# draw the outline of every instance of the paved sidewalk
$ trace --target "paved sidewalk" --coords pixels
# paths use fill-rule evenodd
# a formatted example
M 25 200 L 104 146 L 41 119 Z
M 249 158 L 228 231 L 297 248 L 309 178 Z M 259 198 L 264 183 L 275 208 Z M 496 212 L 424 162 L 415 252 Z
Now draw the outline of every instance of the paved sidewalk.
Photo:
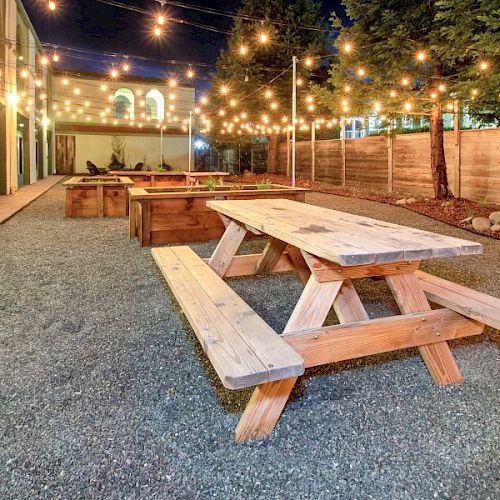
M 30 185 L 21 187 L 15 194 L 9 195 L 4 195 L 0 196 L 0 224 L 1 224 L 28 205 L 37 198 L 53 187 L 53 186 L 61 181 L 66 176 L 60 175 L 51 175 Z

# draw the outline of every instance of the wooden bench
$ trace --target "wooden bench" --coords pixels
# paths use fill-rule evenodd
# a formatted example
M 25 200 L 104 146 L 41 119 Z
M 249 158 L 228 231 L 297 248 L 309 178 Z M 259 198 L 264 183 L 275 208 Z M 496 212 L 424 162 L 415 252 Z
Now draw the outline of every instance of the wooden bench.
M 428 300 L 452 310 L 473 319 L 497 329 L 500 329 L 500 299 L 495 298 L 485 294 L 418 270 L 416 274 L 423 290 Z
M 298 376 L 304 373 L 304 363 L 302 357 L 298 354 L 197 255 L 188 246 L 176 247 L 154 248 L 152 254 L 158 266 L 182 308 L 204 350 L 225 387 L 229 389 L 239 389 Z

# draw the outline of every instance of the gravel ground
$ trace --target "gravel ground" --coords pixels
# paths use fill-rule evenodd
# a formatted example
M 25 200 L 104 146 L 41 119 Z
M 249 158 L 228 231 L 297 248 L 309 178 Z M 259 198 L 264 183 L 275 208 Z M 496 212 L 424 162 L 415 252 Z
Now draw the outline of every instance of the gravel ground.
M 325 498 L 468 498 L 500 498 L 499 441 L 499 364 L 498 338 L 490 328 L 477 340 L 454 344 L 454 353 L 466 380 L 462 386 L 440 387 L 433 384 L 422 362 L 414 350 L 338 364 L 310 371 L 301 379 L 274 433 L 268 439 L 239 446 L 233 442 L 233 431 L 251 392 L 224 390 L 151 260 L 150 251 L 128 241 L 126 219 L 65 220 L 63 216 L 63 189 L 59 185 L 0 227 L 0 309 L 0 498 Z M 500 297 L 499 242 L 473 235 L 394 206 L 321 194 L 309 194 L 309 202 L 478 241 L 485 246 L 484 256 L 426 262 L 425 269 Z M 230 281 L 239 294 L 277 330 L 282 328 L 302 290 L 296 277 L 288 275 Z M 373 317 L 395 310 L 382 281 L 361 280 L 358 287 Z M 203 256 L 208 256 L 215 245 L 211 242 L 192 246 Z

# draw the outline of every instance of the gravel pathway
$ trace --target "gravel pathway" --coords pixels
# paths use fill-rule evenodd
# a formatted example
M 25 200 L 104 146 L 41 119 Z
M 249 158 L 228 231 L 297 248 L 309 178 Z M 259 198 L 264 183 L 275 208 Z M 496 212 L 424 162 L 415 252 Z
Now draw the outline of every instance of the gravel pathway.
M 454 353 L 466 380 L 462 386 L 438 387 L 433 384 L 415 350 L 364 359 L 309 371 L 302 377 L 277 427 L 268 439 L 243 445 L 233 443 L 233 431 L 251 392 L 224 390 L 155 267 L 148 250 L 128 241 L 126 219 L 63 219 L 63 189 L 59 185 L 0 227 L 0 468 L 0 498 L 323 498 L 409 498 L 499 498 L 500 358 L 497 335 L 490 328 L 477 340 L 454 344 Z M 478 241 L 486 247 L 484 256 L 432 261 L 423 266 L 437 274 L 500 297 L 499 242 L 473 235 L 394 206 L 321 194 L 309 194 L 309 202 Z M 276 329 L 281 329 L 301 291 L 297 278 L 290 274 L 265 278 L 231 280 L 232 287 Z M 372 316 L 391 313 L 395 307 L 383 282 L 362 280 L 358 286 Z M 203 256 L 208 256 L 215 245 L 211 243 L 192 246 Z

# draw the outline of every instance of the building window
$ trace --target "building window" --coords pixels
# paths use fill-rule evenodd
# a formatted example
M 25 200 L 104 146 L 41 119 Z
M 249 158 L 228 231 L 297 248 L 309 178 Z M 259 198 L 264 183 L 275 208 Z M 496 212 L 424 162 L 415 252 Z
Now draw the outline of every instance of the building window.
M 146 116 L 152 119 L 163 120 L 164 118 L 164 98 L 162 94 L 157 90 L 153 89 L 146 94 Z
M 120 88 L 115 92 L 114 99 L 114 118 L 125 118 L 133 120 L 134 118 L 134 95 L 132 91 L 126 88 Z

